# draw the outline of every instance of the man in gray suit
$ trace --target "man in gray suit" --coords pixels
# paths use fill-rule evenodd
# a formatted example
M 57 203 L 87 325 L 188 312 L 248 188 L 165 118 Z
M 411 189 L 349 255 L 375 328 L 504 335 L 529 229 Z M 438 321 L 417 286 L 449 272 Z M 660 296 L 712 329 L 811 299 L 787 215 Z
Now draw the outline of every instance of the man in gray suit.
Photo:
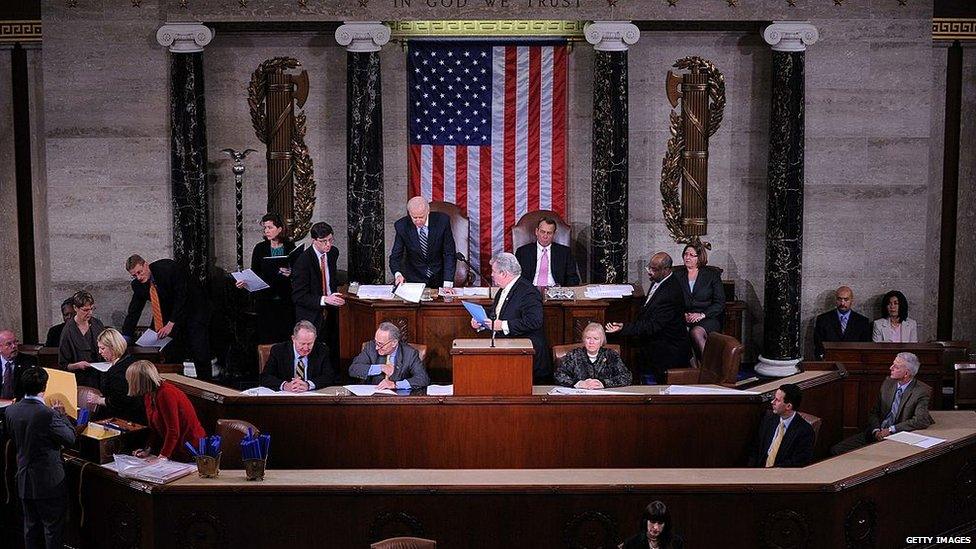
M 417 350 L 409 345 L 400 345 L 400 330 L 390 322 L 382 322 L 376 330 L 373 341 L 367 342 L 362 352 L 354 358 L 349 369 L 350 376 L 361 380 L 367 384 L 375 384 L 378 389 L 423 389 L 429 384 L 429 377 Z
M 32 366 L 21 373 L 20 384 L 25 397 L 6 409 L 6 420 L 17 451 L 17 470 L 16 475 L 19 495 L 23 505 L 25 545 L 26 549 L 43 548 L 50 549 L 63 547 L 62 539 L 67 507 L 67 494 L 65 484 L 65 475 L 60 451 L 61 447 L 73 444 L 75 439 L 75 431 L 64 413 L 63 405 L 56 404 L 54 410 L 44 404 L 43 394 L 46 389 L 48 378 L 47 371 Z
M 833 455 L 838 455 L 881 440 L 897 432 L 925 429 L 934 423 L 928 409 L 932 390 L 930 386 L 915 379 L 920 365 L 917 355 L 906 352 L 897 354 L 890 368 L 890 376 L 882 383 L 879 400 L 869 415 L 866 432 L 853 435 L 830 448 Z

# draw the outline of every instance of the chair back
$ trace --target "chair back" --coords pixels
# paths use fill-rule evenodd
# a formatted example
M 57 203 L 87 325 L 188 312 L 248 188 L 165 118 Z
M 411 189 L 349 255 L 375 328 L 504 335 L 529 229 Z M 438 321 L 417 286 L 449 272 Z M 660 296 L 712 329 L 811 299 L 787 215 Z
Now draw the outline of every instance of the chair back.
M 814 437 L 813 446 L 816 447 L 816 445 L 822 423 L 822 419 L 820 417 L 801 411 L 796 412 L 805 420 L 810 424 L 813 429 L 814 433 Z
M 91 398 L 98 397 L 102 397 L 103 395 L 99 389 L 92 387 L 78 385 L 77 390 L 77 403 L 80 408 L 87 408 L 90 413 L 94 413 L 97 406 L 97 404 L 89 404 Z
M 579 343 L 575 343 L 571 344 L 556 345 L 552 347 L 552 352 L 554 365 L 555 369 L 561 366 L 564 356 L 572 349 L 583 346 Z M 603 346 L 620 354 L 621 350 L 621 346 L 618 344 L 606 344 Z
M 513 253 L 518 247 L 536 241 L 535 231 L 541 218 L 544 217 L 549 217 L 555 220 L 557 226 L 554 238 L 554 242 L 571 248 L 571 227 L 564 221 L 560 215 L 553 211 L 549 210 L 538 210 L 533 212 L 529 212 L 522 216 L 519 220 L 512 228 L 512 237 Z
M 707 338 L 700 367 L 701 371 L 698 382 L 702 384 L 717 384 L 729 387 L 734 386 L 737 380 L 741 358 L 744 348 L 742 344 L 736 338 L 716 332 L 711 332 Z
M 371 549 L 425 549 L 436 548 L 436 541 L 422 538 L 412 537 L 393 537 L 371 544 Z
M 418 353 L 420 360 L 426 364 L 425 360 L 426 356 L 427 349 L 427 345 L 423 344 L 411 343 L 405 343 L 414 348 Z M 368 341 L 364 341 L 361 347 L 361 350 L 365 350 Z
M 430 204 L 430 210 L 436 212 L 444 213 L 450 218 L 451 228 L 455 243 L 456 251 L 461 252 L 466 258 L 470 258 L 468 243 L 469 243 L 469 220 L 467 216 L 463 214 L 460 208 L 456 205 L 452 203 L 437 201 L 432 201 Z M 462 287 L 466 286 L 469 272 L 468 265 L 458 260 L 456 265 L 454 277 L 454 283 L 455 287 Z
M 966 363 L 959 363 L 954 365 L 954 407 L 957 409 L 963 409 L 976 407 L 976 364 Z
M 257 346 L 258 360 L 258 371 L 259 375 L 262 374 L 266 366 L 267 361 L 269 360 L 271 349 L 273 346 L 273 344 L 262 344 Z
M 226 469 L 243 469 L 241 457 L 240 446 L 241 440 L 248 434 L 249 430 L 256 436 L 260 434 L 260 430 L 249 422 L 243 420 L 233 419 L 217 419 L 216 434 L 221 437 L 221 468 Z

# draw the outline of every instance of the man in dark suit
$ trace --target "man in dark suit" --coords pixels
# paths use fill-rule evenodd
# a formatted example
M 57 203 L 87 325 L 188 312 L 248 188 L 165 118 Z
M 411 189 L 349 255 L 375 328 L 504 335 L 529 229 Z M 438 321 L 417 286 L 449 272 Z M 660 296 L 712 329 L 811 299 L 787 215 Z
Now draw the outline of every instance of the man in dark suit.
M 0 381 L 0 399 L 9 400 L 22 397 L 23 393 L 20 387 L 20 375 L 22 371 L 36 363 L 33 357 L 19 354 L 17 336 L 10 330 L 0 330 L 0 373 L 2 377 Z
M 569 247 L 553 242 L 557 227 L 556 221 L 548 217 L 542 217 L 535 230 L 537 242 L 520 246 L 515 253 L 522 270 L 522 277 L 537 287 L 564 286 L 575 286 L 580 284 L 578 269 Z
M 410 199 L 407 204 L 408 216 L 403 217 L 395 222 L 395 238 L 389 259 L 390 268 L 396 285 L 404 282 L 423 283 L 432 288 L 444 287 L 448 288 L 453 287 L 456 264 L 456 246 L 450 224 L 450 217 L 440 212 L 430 212 L 429 204 L 424 198 L 417 196 Z
M 626 336 L 637 336 L 643 347 L 642 362 L 648 365 L 659 383 L 663 382 L 665 371 L 670 368 L 689 367 L 690 342 L 684 319 L 684 296 L 676 278 L 672 276 L 672 259 L 666 252 L 658 252 L 651 257 L 647 271 L 652 284 L 645 302 L 634 321 L 626 324 L 618 323 L 607 323 L 606 328 L 607 333 L 619 333 Z
M 801 389 L 796 384 L 783 384 L 775 393 L 772 403 L 772 413 L 765 416 L 761 424 L 758 437 L 749 462 L 749 467 L 803 467 L 811 462 L 815 435 L 812 426 L 801 416 L 797 413 L 802 397 Z
M 491 275 L 494 282 L 500 289 L 496 294 L 492 308 L 487 311 L 491 322 L 491 328 L 505 337 L 530 339 L 534 349 L 533 372 L 533 380 L 536 385 L 550 381 L 552 373 L 550 351 L 543 326 L 543 308 L 542 297 L 539 291 L 521 276 L 521 269 L 516 257 L 509 253 L 500 253 L 491 260 Z M 483 329 L 472 317 L 471 324 L 474 329 Z
M 209 320 L 210 312 L 207 299 L 199 283 L 192 279 L 185 266 L 171 259 L 160 259 L 149 264 L 137 253 L 127 259 L 125 267 L 131 277 L 132 295 L 121 333 L 130 339 L 134 339 L 136 326 L 148 301 L 152 310 L 151 326 L 160 338 L 171 337 L 172 341 L 164 348 L 163 353 L 168 362 L 181 362 L 188 354 L 192 358 L 198 379 L 210 380 L 212 376 L 209 336 Z
M 50 327 L 46 335 L 44 346 L 49 347 L 59 347 L 60 343 L 61 334 L 67 321 L 74 317 L 75 311 L 73 303 L 73 299 L 70 297 L 61 303 L 61 310 L 63 322 Z
M 915 378 L 921 363 L 913 353 L 903 352 L 897 354 L 890 368 L 890 376 L 884 380 L 881 387 L 878 401 L 869 414 L 867 429 L 840 442 L 831 448 L 831 454 L 838 455 L 862 447 L 885 438 L 897 432 L 924 429 L 935 423 L 928 410 L 932 391 L 931 387 Z
M 338 308 L 345 304 L 344 297 L 336 291 L 338 287 L 337 262 L 339 251 L 334 245 L 334 230 L 327 222 L 317 222 L 310 229 L 312 245 L 300 254 L 291 272 L 292 286 L 292 299 L 295 306 L 295 320 L 304 320 L 313 324 L 317 331 L 317 340 L 327 344 L 333 365 L 337 364 L 339 355 Z
M 835 310 L 818 315 L 815 322 L 814 337 L 814 352 L 817 359 L 823 359 L 824 355 L 823 342 L 872 342 L 872 325 L 868 318 L 852 310 L 854 298 L 852 289 L 846 286 L 842 286 L 835 291 L 836 306 Z
M 316 327 L 308 321 L 302 320 L 296 324 L 290 341 L 280 343 L 273 345 L 260 380 L 260 385 L 276 391 L 305 392 L 330 386 L 338 382 L 337 372 L 330 358 L 328 346 L 316 339 Z
M 361 353 L 354 358 L 349 369 L 349 375 L 368 384 L 376 385 L 378 389 L 421 389 L 429 386 L 429 377 L 417 350 L 411 346 L 400 344 L 400 330 L 392 323 L 382 322 L 376 330 L 373 341 L 367 342 Z
M 40 548 L 63 548 L 62 538 L 67 508 L 67 493 L 65 485 L 65 475 L 60 451 L 61 447 L 73 444 L 75 439 L 74 428 L 64 414 L 63 404 L 56 404 L 55 410 L 45 405 L 43 397 L 49 375 L 41 368 L 31 367 L 23 370 L 20 382 L 25 394 L 24 398 L 5 409 L 7 427 L 17 450 L 17 489 L 23 505 L 25 547 L 29 549 Z

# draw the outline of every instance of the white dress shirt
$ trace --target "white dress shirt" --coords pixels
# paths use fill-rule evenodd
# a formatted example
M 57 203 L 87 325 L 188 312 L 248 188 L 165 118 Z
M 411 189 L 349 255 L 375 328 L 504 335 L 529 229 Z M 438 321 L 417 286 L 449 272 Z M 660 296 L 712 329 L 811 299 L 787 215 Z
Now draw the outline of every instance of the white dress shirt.
M 515 277 L 501 289 L 501 296 L 495 309 L 495 319 L 497 319 L 512 288 L 520 277 Z M 509 328 L 507 320 L 502 320 L 502 330 L 505 335 L 509 335 Z

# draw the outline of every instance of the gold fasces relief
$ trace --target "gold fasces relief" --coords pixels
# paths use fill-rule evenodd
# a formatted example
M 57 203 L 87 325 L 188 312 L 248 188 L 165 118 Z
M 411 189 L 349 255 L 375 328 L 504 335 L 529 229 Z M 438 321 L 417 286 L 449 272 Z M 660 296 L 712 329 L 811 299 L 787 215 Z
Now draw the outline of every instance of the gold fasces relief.
M 720 128 L 726 102 L 724 76 L 710 61 L 693 55 L 679 60 L 672 67 L 691 71 L 680 75 L 669 70 L 665 86 L 668 99 L 673 109 L 681 103 L 681 112 L 670 111 L 670 136 L 662 163 L 661 190 L 664 220 L 671 236 L 678 243 L 701 243 L 709 249 L 711 244 L 700 240 L 707 232 L 707 187 L 708 139 Z

